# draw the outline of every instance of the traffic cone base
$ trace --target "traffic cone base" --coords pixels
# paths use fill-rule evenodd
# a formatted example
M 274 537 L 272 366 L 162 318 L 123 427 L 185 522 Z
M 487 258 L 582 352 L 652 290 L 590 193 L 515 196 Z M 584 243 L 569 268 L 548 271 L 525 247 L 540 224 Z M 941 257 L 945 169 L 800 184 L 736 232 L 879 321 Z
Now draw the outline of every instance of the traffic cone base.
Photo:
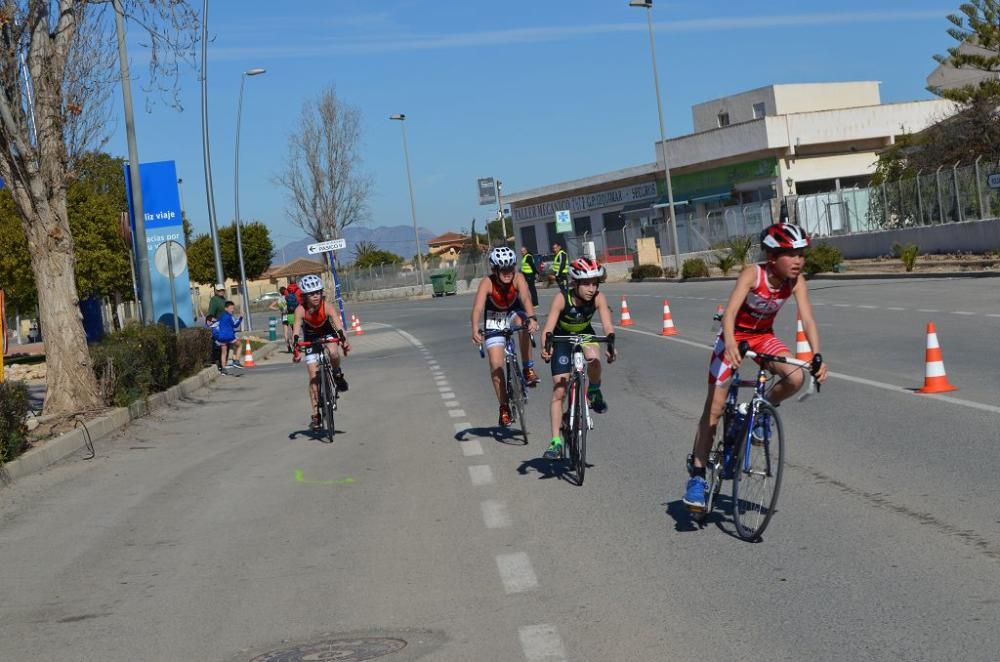
M 245 368 L 251 368 L 256 367 L 252 354 L 252 350 L 251 345 L 249 338 L 247 337 L 242 365 Z
M 619 326 L 624 327 L 628 327 L 633 325 L 626 298 L 623 295 L 622 299 L 621 310 L 621 318 Z
M 925 360 L 925 382 L 922 388 L 917 389 L 917 393 L 929 394 L 949 392 L 959 389 L 948 382 L 944 366 L 942 354 L 933 322 L 929 322 L 927 326 L 927 342 Z
M 364 334 L 360 318 L 355 318 L 355 323 L 354 332 L 356 336 L 360 336 Z
M 668 300 L 664 299 L 663 304 L 663 325 L 661 333 L 662 336 L 671 336 L 678 335 L 678 332 L 673 322 L 669 306 Z

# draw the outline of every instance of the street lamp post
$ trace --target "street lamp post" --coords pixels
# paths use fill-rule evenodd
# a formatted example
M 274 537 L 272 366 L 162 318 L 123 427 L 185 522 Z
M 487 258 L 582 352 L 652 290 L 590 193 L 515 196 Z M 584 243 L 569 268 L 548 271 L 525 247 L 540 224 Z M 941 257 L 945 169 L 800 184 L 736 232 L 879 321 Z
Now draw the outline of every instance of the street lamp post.
M 404 114 L 395 114 L 390 116 L 389 120 L 396 120 L 401 121 L 402 137 L 408 184 L 410 197 L 412 221 L 420 274 L 420 283 L 422 290 L 425 283 L 424 276 L 424 266 L 420 246 L 415 207 L 415 202 L 409 163 Z
M 647 9 L 647 17 L 654 81 L 658 112 L 661 154 L 663 162 L 668 201 L 669 214 L 674 263 L 677 273 L 680 274 L 679 252 L 676 217 L 668 157 L 666 147 L 665 129 L 662 104 L 659 86 L 652 18 L 651 15 L 653 0 L 630 0 L 629 6 Z
M 260 68 L 252 68 L 242 73 L 237 119 L 235 149 L 234 191 L 235 197 L 235 218 L 237 245 L 237 249 L 239 260 L 243 314 L 246 320 L 247 330 L 252 332 L 252 317 L 250 313 L 250 304 L 244 264 L 244 256 L 241 235 L 241 221 L 239 203 L 239 157 L 240 139 L 241 117 L 245 83 L 247 76 L 255 76 L 263 74 L 267 70 Z
M 201 78 L 201 108 L 203 155 L 203 161 L 210 232 L 212 243 L 217 283 L 225 283 L 221 258 L 215 209 L 209 140 L 207 88 L 207 56 L 208 34 L 207 22 L 208 0 L 204 0 L 203 7 L 202 23 Z

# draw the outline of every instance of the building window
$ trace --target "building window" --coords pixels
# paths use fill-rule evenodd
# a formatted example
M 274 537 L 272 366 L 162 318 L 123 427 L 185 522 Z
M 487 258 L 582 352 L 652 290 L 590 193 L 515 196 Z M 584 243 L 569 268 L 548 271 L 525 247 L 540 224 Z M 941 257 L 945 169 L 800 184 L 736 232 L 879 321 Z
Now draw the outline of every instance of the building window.
M 753 115 L 754 119 L 760 119 L 766 115 L 766 108 L 764 102 L 753 103 Z
M 536 254 L 538 250 L 535 229 L 534 225 L 526 226 L 521 228 L 521 240 L 522 246 L 526 247 L 529 253 Z
M 729 113 L 725 111 L 720 111 L 718 115 L 718 125 L 720 128 L 725 127 L 730 125 L 730 120 Z

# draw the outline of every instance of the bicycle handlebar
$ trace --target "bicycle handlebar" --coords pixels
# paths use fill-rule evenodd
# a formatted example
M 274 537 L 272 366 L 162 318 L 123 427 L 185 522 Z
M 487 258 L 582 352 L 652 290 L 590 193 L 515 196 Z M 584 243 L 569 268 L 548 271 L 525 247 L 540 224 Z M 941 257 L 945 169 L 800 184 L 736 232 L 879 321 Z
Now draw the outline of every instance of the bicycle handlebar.
M 296 349 L 303 349 L 332 343 L 340 345 L 346 340 L 346 336 L 340 335 L 329 335 L 314 340 L 306 341 L 298 341 L 293 344 Z M 345 355 L 349 352 L 345 349 L 344 351 Z
M 819 393 L 822 385 L 816 381 L 816 376 L 823 362 L 822 354 L 815 354 L 810 361 L 804 361 L 790 357 L 773 355 L 764 353 L 759 353 L 749 349 L 749 343 L 745 340 L 739 343 L 739 349 L 741 356 L 759 359 L 764 362 L 772 362 L 789 364 L 808 371 L 812 378 L 806 392 L 797 399 L 802 402 L 814 392 Z
M 513 335 L 521 332 L 528 328 L 524 326 L 519 326 L 501 330 L 487 330 L 481 327 L 479 328 L 479 332 L 484 338 L 488 335 L 493 336 L 502 336 L 506 339 L 510 339 Z M 534 335 L 529 333 L 529 338 L 532 348 L 537 347 L 536 341 Z M 478 345 L 481 358 L 485 358 L 485 349 L 483 344 Z
M 563 335 L 557 336 L 550 332 L 546 334 L 545 343 L 545 352 L 551 352 L 553 344 L 569 344 L 576 345 L 590 343 L 605 343 L 609 345 L 609 349 L 613 354 L 614 350 L 615 339 L 613 335 L 600 336 L 596 335 L 578 334 Z

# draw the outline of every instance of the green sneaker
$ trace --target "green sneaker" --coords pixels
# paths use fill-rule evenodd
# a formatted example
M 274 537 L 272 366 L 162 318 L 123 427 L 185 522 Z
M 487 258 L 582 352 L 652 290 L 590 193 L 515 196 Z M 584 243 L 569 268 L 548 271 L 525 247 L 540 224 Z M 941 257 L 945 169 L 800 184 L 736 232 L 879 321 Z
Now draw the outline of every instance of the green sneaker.
M 562 456 L 563 443 L 560 437 L 554 437 L 549 446 L 543 454 L 543 458 L 549 460 L 559 460 Z

